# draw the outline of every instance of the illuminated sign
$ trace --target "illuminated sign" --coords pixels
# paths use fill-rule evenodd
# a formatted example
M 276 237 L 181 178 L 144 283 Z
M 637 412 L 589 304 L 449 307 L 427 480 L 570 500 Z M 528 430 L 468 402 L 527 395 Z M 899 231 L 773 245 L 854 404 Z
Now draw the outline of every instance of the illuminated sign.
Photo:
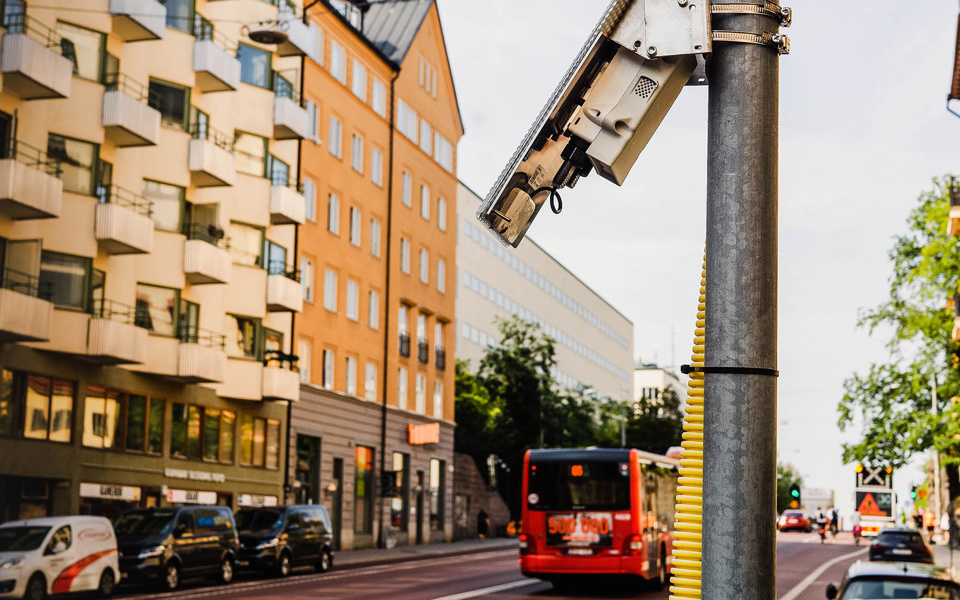
M 141 499 L 141 487 L 93 483 L 81 483 L 79 495 L 86 498 L 112 499 L 119 500 L 131 501 L 135 502 Z
M 440 431 L 439 422 L 419 425 L 408 425 L 408 444 L 413 445 L 435 444 L 439 443 L 440 435 Z
M 238 506 L 253 507 L 270 507 L 278 505 L 278 497 L 270 495 L 246 494 L 238 494 L 237 501 Z
M 214 505 L 217 503 L 217 492 L 207 491 L 185 490 L 172 488 L 167 490 L 167 501 L 172 504 L 191 504 Z

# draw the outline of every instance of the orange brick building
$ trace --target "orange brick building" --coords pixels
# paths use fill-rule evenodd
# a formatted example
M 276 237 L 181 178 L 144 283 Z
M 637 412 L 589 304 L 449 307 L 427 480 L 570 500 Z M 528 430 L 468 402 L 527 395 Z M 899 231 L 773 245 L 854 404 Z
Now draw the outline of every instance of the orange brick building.
M 301 144 L 301 174 L 308 216 L 297 237 L 297 255 L 304 292 L 303 312 L 296 317 L 294 336 L 301 369 L 301 399 L 291 407 L 289 490 L 295 501 L 326 504 L 334 518 L 338 545 L 345 549 L 452 539 L 454 395 L 453 363 L 456 244 L 456 147 L 463 130 L 437 8 L 434 0 L 386 0 L 356 3 L 322 0 L 306 13 L 321 34 L 317 60 L 305 59 L 303 95 L 311 121 L 311 135 Z

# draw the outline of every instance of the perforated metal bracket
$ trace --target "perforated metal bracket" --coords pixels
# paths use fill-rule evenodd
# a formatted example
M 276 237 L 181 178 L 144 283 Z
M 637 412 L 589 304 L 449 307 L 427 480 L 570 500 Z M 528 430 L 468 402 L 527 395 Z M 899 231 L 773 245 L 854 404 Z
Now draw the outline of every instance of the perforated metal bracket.
M 771 17 L 777 19 L 782 27 L 789 27 L 792 23 L 792 9 L 789 7 L 781 7 L 778 3 L 767 0 L 763 5 L 746 3 L 726 4 L 711 4 L 711 12 L 714 14 L 756 14 Z
M 773 34 L 767 32 L 759 34 L 754 33 L 718 30 L 713 31 L 713 41 L 719 43 L 747 43 L 760 45 L 769 47 L 777 50 L 779 55 L 789 54 L 790 50 L 790 41 L 788 37 L 779 33 Z

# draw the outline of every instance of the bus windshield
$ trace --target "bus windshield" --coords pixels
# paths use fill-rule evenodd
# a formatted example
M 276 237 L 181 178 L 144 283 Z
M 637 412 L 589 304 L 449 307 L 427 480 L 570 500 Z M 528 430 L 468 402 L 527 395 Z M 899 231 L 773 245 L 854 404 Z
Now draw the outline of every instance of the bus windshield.
M 548 461 L 531 463 L 528 475 L 528 490 L 527 505 L 530 510 L 628 510 L 630 506 L 630 481 L 628 463 L 611 461 Z

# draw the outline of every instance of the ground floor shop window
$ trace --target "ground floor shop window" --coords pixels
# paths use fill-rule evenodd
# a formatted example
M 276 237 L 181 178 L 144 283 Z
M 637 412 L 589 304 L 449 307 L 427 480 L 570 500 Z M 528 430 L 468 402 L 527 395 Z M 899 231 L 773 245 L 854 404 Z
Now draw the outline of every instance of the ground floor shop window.
M 171 430 L 171 455 L 175 457 L 225 463 L 232 463 L 234 459 L 236 413 L 224 410 L 179 403 L 173 403 Z
M 303 435 L 298 435 L 296 439 L 296 464 L 295 477 L 298 484 L 296 491 L 297 503 L 304 504 L 317 504 L 320 500 L 319 486 L 320 474 L 321 438 Z
M 430 459 L 430 466 L 429 492 L 430 496 L 430 530 L 444 530 L 444 508 L 445 500 L 444 496 L 445 480 L 445 461 L 437 459 Z
M 245 415 L 241 418 L 240 427 L 240 464 L 244 466 L 262 467 L 275 470 L 279 468 L 279 420 L 257 418 Z
M 71 439 L 76 383 L 37 375 L 3 370 L 0 376 L 0 435 L 69 443 Z
M 409 455 L 398 452 L 393 452 L 393 470 L 395 473 L 395 486 L 394 493 L 390 500 L 391 504 L 391 525 L 403 531 L 408 527 L 409 505 Z
M 373 533 L 373 502 L 375 491 L 373 485 L 373 460 L 374 452 L 372 448 L 357 446 L 355 450 L 355 517 L 354 521 L 356 533 Z

